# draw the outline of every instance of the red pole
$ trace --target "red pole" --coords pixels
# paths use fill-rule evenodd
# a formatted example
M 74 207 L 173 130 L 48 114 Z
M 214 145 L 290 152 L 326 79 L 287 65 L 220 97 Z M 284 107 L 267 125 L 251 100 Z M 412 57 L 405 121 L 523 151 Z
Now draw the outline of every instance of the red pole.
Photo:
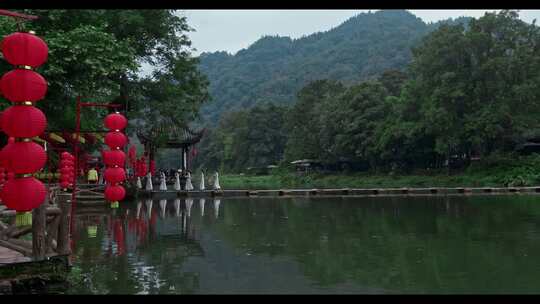
M 0 10 L 0 15 L 13 17 L 16 18 L 32 20 L 38 19 L 38 16 L 23 14 L 11 11 L 5 10 Z

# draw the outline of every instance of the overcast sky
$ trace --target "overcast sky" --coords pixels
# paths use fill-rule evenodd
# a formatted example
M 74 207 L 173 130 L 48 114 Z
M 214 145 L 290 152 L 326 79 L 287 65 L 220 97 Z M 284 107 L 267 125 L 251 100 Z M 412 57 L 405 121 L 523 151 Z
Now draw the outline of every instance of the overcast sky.
M 188 33 L 193 45 L 191 46 L 196 49 L 192 55 L 198 55 L 203 52 L 226 51 L 233 54 L 242 49 L 246 48 L 264 35 L 272 35 L 287 36 L 295 38 L 321 31 L 326 31 L 339 25 L 351 17 L 363 12 L 367 12 L 370 10 L 184 10 L 177 13 L 187 16 L 187 22 L 196 31 Z M 411 10 L 409 11 L 426 22 L 435 22 L 443 19 L 467 16 L 478 18 L 485 14 L 486 10 Z M 529 23 L 535 18 L 540 21 L 540 10 L 520 10 L 520 18 Z M 147 64 L 143 64 L 140 71 L 142 75 L 147 75 L 153 68 Z
M 351 17 L 367 10 L 184 10 L 179 13 L 184 14 L 188 20 L 188 24 L 197 31 L 189 34 L 192 41 L 193 47 L 198 50 L 192 54 L 197 55 L 203 52 L 226 51 L 234 54 L 239 50 L 247 47 L 262 36 L 267 35 L 273 35 L 288 36 L 292 38 L 297 38 L 320 31 L 325 31 L 337 26 Z M 426 22 L 434 22 L 444 19 L 462 16 L 481 17 L 487 10 L 411 10 L 409 11 Z M 520 16 L 524 21 L 531 22 L 535 18 L 540 19 L 540 10 L 520 10 Z

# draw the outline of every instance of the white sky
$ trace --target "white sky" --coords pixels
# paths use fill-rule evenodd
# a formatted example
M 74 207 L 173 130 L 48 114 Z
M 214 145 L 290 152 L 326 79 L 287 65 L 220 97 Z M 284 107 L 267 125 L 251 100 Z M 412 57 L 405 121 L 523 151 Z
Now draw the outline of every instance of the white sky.
M 184 10 L 177 13 L 187 16 L 187 23 L 196 30 L 188 34 L 192 42 L 192 47 L 197 50 L 191 53 L 196 56 L 203 52 L 226 51 L 233 54 L 242 49 L 247 47 L 263 36 L 268 35 L 276 35 L 297 38 L 317 32 L 329 30 L 339 25 L 351 17 L 363 12 L 367 12 L 370 10 Z M 480 17 L 487 11 L 495 10 L 408 10 L 425 22 L 434 22 L 449 18 L 456 18 L 461 16 Z M 520 10 L 520 18 L 529 23 L 536 18 L 540 20 L 540 10 Z M 153 68 L 147 64 L 142 64 L 141 75 L 147 75 Z
M 189 34 L 193 47 L 198 50 L 193 55 L 198 55 L 203 52 L 226 51 L 233 54 L 240 50 L 247 47 L 264 35 L 271 35 L 288 36 L 292 38 L 297 38 L 320 31 L 326 31 L 337 26 L 351 17 L 367 10 L 185 10 L 178 13 L 185 15 L 190 26 L 197 31 Z M 486 10 L 410 10 L 410 12 L 426 22 L 435 22 L 443 19 L 467 16 L 478 18 L 485 14 Z M 520 10 L 520 18 L 527 22 L 531 22 L 535 18 L 540 19 L 540 10 Z

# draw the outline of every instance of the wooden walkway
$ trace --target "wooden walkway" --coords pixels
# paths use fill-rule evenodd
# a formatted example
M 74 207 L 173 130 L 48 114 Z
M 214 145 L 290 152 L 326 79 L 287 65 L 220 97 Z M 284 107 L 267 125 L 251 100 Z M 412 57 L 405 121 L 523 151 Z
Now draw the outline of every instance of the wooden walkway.
M 57 286 L 64 287 L 69 269 L 70 240 L 69 229 L 71 206 L 69 199 L 72 194 L 56 192 L 57 188 L 46 200 L 40 207 L 34 209 L 31 214 L 31 225 L 17 225 L 16 212 L 5 208 L 5 206 L 0 206 L 0 294 L 44 292 L 49 294 Z M 26 235 L 31 236 L 31 240 L 22 237 Z
M 287 197 L 292 196 L 401 196 L 405 195 L 409 196 L 420 195 L 476 195 L 480 194 L 484 195 L 489 194 L 540 194 L 540 186 L 535 187 L 475 187 L 477 188 L 463 187 L 445 188 L 441 187 L 419 188 L 349 188 L 327 189 L 288 189 L 266 190 L 210 190 L 178 191 L 174 190 L 160 191 L 154 191 L 138 190 L 137 195 L 142 197 L 163 198 L 170 198 L 175 196 L 186 197 L 213 197 L 217 196 L 230 197 L 248 197 L 271 196 L 283 196 Z
M 0 244 L 0 267 L 4 264 L 22 263 L 31 261 L 31 258 L 29 257 L 24 256 L 23 254 L 8 248 L 2 247 Z

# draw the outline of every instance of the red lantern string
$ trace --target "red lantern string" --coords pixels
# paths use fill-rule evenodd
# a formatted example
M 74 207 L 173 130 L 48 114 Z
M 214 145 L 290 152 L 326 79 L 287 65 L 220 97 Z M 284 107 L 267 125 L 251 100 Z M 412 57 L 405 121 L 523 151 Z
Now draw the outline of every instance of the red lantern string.
M 63 152 L 61 155 L 60 166 L 59 164 L 60 180 L 60 187 L 66 191 L 70 188 L 72 188 L 74 183 L 75 183 L 73 171 L 74 169 L 74 162 L 72 158 L 75 158 L 71 154 L 67 152 Z
M 127 137 L 121 132 L 127 125 L 127 119 L 122 114 L 118 113 L 109 114 L 104 120 L 104 126 L 110 130 L 105 137 L 105 144 L 111 149 L 107 151 L 102 152 L 103 161 L 107 167 L 104 173 L 104 178 L 107 183 L 105 190 L 105 198 L 110 201 L 112 206 L 117 206 L 117 202 L 125 198 L 125 188 L 119 184 L 126 180 L 125 167 L 126 156 L 123 150 L 127 143 Z
M 5 111 L 2 116 L 1 128 L 11 137 L 1 153 L 2 163 L 8 171 L 8 180 L 3 187 L 1 197 L 6 206 L 19 212 L 27 212 L 37 207 L 43 203 L 46 197 L 46 189 L 43 183 L 35 178 L 26 176 L 42 169 L 46 163 L 47 157 L 46 153 L 41 146 L 31 141 L 31 138 L 42 134 L 46 126 L 46 117 L 40 110 L 33 107 L 33 103 L 43 99 L 47 91 L 47 81 L 39 74 L 31 69 L 41 66 L 48 58 L 48 45 L 40 38 L 31 33 L 25 33 L 17 32 L 4 37 L 1 43 L 1 50 L 5 59 L 16 68 L 4 74 L 0 79 L 0 89 L 4 97 L 16 104 Z

